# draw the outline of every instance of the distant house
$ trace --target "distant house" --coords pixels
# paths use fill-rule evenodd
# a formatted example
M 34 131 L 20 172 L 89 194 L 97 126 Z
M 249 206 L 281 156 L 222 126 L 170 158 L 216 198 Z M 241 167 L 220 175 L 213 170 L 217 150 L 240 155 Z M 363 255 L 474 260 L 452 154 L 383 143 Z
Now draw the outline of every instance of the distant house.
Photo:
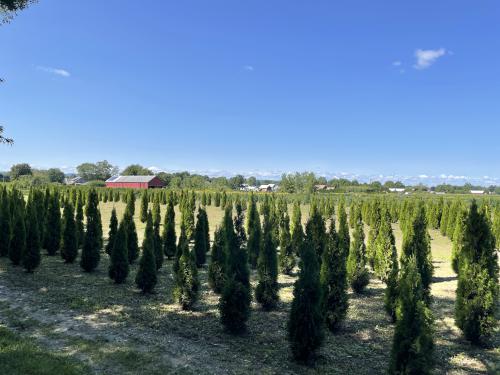
M 75 177 L 65 179 L 65 184 L 68 185 L 75 185 L 73 186 L 79 185 L 83 185 L 87 184 L 87 180 L 79 176 L 75 176 Z
M 320 191 L 327 190 L 327 188 L 328 188 L 326 184 L 317 184 L 319 185 L 314 185 L 314 190 L 316 191 Z
M 259 191 L 258 187 L 246 184 L 241 184 L 239 188 L 240 191 L 251 192 Z
M 157 176 L 114 176 L 107 180 L 106 181 L 106 187 L 111 188 L 130 188 L 139 189 L 160 188 L 166 185 Z
M 258 187 L 258 191 L 263 192 L 272 192 L 277 190 L 277 185 L 275 184 L 263 184 Z
M 471 194 L 480 195 L 484 194 L 486 192 L 483 190 L 470 190 L 470 192 Z
M 389 188 L 389 191 L 395 193 L 403 193 L 405 192 L 405 188 Z

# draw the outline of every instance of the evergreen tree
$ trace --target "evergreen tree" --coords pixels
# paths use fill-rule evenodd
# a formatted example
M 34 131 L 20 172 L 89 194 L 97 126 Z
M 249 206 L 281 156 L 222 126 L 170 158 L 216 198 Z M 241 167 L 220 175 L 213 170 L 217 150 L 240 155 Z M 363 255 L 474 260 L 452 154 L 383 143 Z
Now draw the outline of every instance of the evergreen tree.
M 196 224 L 195 228 L 194 239 L 194 253 L 196 262 L 196 266 L 199 268 L 203 266 L 206 262 L 206 254 L 208 250 L 209 242 L 206 236 L 207 232 L 205 230 L 207 227 L 206 221 L 207 219 L 204 209 L 200 207 L 198 211 Z
M 402 252 L 401 261 L 403 269 L 405 264 L 413 255 L 416 260 L 416 265 L 420 275 L 424 297 L 429 304 L 431 300 L 430 291 L 430 285 L 432 281 L 433 269 L 431 254 L 430 239 L 427 231 L 427 227 L 425 211 L 423 204 L 419 203 L 410 218 L 403 234 Z
M 100 258 L 100 252 L 102 244 L 102 228 L 98 206 L 98 196 L 95 189 L 90 189 L 88 196 L 88 201 L 86 207 L 86 228 L 80 264 L 84 271 L 89 272 L 93 271 L 98 265 Z
M 347 218 L 344 201 L 341 199 L 338 211 L 338 244 L 340 251 L 344 254 L 349 254 L 350 248 L 350 239 L 349 228 Z M 353 221 L 355 221 L 355 216 L 353 213 Z
M 260 222 L 260 218 L 256 204 L 255 199 L 252 194 L 248 203 L 247 226 L 247 231 L 248 235 L 247 248 L 248 255 L 251 268 L 254 269 L 257 267 L 257 261 L 259 257 L 261 246 L 261 239 L 262 235 Z
M 500 205 L 497 205 L 494 211 L 494 215 L 492 227 L 493 233 L 496 240 L 496 246 L 497 250 L 500 249 Z
M 145 223 L 147 219 L 148 211 L 148 204 L 149 202 L 147 190 L 144 190 L 141 196 L 140 216 L 140 219 L 142 223 Z
M 238 242 L 240 247 L 245 245 L 247 241 L 247 237 L 245 232 L 244 223 L 244 217 L 243 208 L 241 202 L 238 200 L 235 205 L 236 215 L 234 218 L 234 225 L 237 236 Z
M 24 202 L 18 202 L 14 207 L 12 218 L 12 234 L 9 246 L 9 252 L 8 254 L 11 261 L 14 265 L 20 265 L 22 255 L 25 251 L 26 245 L 26 232 L 24 208 Z
M 448 222 L 450 205 L 448 201 L 447 201 L 445 202 L 444 202 L 441 220 L 440 225 L 440 231 L 443 236 L 446 236 L 447 234 Z
M 126 197 L 126 207 L 125 212 L 127 213 L 133 218 L 135 214 L 135 195 L 133 190 L 128 190 Z
M 432 366 L 433 343 L 432 330 L 433 319 L 430 311 L 425 301 L 426 297 L 415 257 L 411 255 L 404 264 L 402 270 L 402 277 L 400 283 L 400 292 L 398 300 L 396 325 L 394 334 L 389 371 L 390 374 L 429 374 L 431 370 Z
M 332 219 L 330 223 L 329 233 L 327 238 L 327 242 L 323 256 L 320 271 L 320 281 L 322 292 L 322 305 L 323 315 L 328 328 L 332 332 L 336 331 L 346 316 L 348 307 L 347 282 L 346 260 L 347 254 L 344 250 L 340 248 L 337 234 L 335 228 L 335 223 Z
M 108 273 L 109 277 L 117 284 L 123 283 L 126 279 L 128 275 L 129 271 L 129 263 L 127 251 L 128 251 L 127 242 L 127 236 L 125 223 L 126 222 L 122 221 L 114 237 L 113 246 L 110 253 L 110 263 Z
M 453 270 L 457 275 L 459 272 L 459 254 L 464 244 L 466 232 L 468 216 L 468 213 L 466 209 L 461 209 L 458 213 L 457 217 L 455 221 L 456 222 L 454 232 L 452 246 L 452 250 L 451 261 Z
M 225 275 L 226 255 L 224 249 L 224 233 L 222 228 L 217 228 L 214 235 L 214 241 L 212 245 L 211 253 L 210 262 L 208 270 L 208 281 L 209 285 L 215 293 L 221 293 L 224 286 L 225 280 Z
M 499 284 L 498 275 L 499 269 L 494 237 L 491 231 L 489 218 L 485 212 L 479 212 L 476 202 L 474 200 L 469 209 L 463 233 L 462 244 L 457 255 L 458 259 L 459 275 L 456 293 L 455 312 L 455 320 L 457 325 L 463 332 L 466 338 L 474 344 L 481 343 L 491 336 L 498 324 L 496 315 L 499 290 Z
M 160 225 L 161 221 L 160 206 L 158 198 L 155 198 L 153 206 L 152 218 L 153 220 L 154 245 L 154 250 L 157 270 L 161 269 L 164 259 L 163 243 L 162 239 L 160 235 Z
M 288 214 L 285 213 L 281 221 L 280 226 L 280 243 L 279 266 L 280 270 L 283 274 L 290 275 L 296 263 L 294 252 L 291 239 L 289 224 L 289 219 Z
M 65 263 L 73 263 L 75 260 L 78 254 L 76 225 L 74 217 L 74 210 L 71 202 L 68 201 L 64 206 L 63 215 L 63 229 L 61 247 L 61 257 L 64 259 Z
M 59 196 L 55 190 L 52 194 L 49 195 L 49 200 L 46 218 L 45 220 L 44 239 L 44 245 L 47 251 L 48 255 L 52 256 L 56 254 L 60 247 L 61 231 L 61 215 L 60 211 Z
M 168 202 L 167 209 L 164 221 L 163 240 L 163 250 L 165 255 L 167 259 L 171 259 L 175 256 L 176 250 L 176 243 L 175 220 L 175 213 L 173 201 L 171 197 Z
M 133 218 L 130 212 L 130 210 L 126 210 L 124 214 L 123 220 L 123 224 L 126 232 L 127 256 L 128 256 L 129 264 L 133 264 L 139 256 L 139 251 L 138 238 L 135 223 Z
M 353 240 L 350 245 L 349 255 L 347 261 L 347 273 L 349 282 L 354 292 L 361 293 L 368 284 L 369 282 L 369 275 L 366 266 L 366 247 L 364 241 L 364 230 L 363 223 L 361 219 L 361 214 L 358 210 L 353 236 Z
M 9 251 L 11 232 L 11 211 L 9 203 L 9 194 L 5 186 L 0 189 L 0 255 L 1 257 L 9 255 Z
M 31 190 L 26 211 L 26 244 L 24 251 L 21 255 L 21 263 L 22 265 L 28 273 L 32 273 L 39 265 L 41 260 L 41 256 L 40 252 L 41 250 L 39 230 L 38 219 L 34 200 L 35 200 L 33 192 Z
M 291 350 L 295 359 L 299 361 L 307 361 L 313 358 L 315 352 L 320 346 L 323 340 L 323 316 L 321 312 L 321 289 L 319 277 L 319 269 L 317 253 L 310 241 L 307 239 L 302 244 L 300 252 L 301 254 L 299 278 L 295 283 L 293 293 L 294 297 L 291 308 L 288 324 L 288 334 Z
M 186 241 L 185 244 L 182 248 L 182 253 L 179 259 L 179 267 L 175 277 L 176 285 L 174 289 L 174 297 L 184 310 L 188 310 L 192 309 L 193 305 L 197 301 L 200 284 L 198 278 L 198 274 L 194 251 L 190 251 Z
M 367 260 L 371 268 L 375 270 L 376 254 L 377 249 L 376 246 L 376 242 L 380 229 L 381 221 L 381 217 L 380 202 L 377 200 L 375 200 L 372 205 L 370 215 L 370 229 L 368 234 L 367 255 Z
M 295 201 L 293 207 L 291 227 L 291 243 L 293 252 L 296 256 L 300 256 L 299 252 L 300 252 L 301 247 L 304 240 L 304 234 L 302 224 L 300 205 L 299 201 Z
M 390 215 L 386 209 L 381 215 L 381 221 L 379 225 L 378 232 L 374 245 L 375 250 L 374 255 L 374 269 L 376 274 L 382 281 L 386 282 L 392 269 L 395 257 L 397 263 L 397 252 L 395 244 L 395 238 L 392 229 Z
M 264 310 L 270 310 L 274 308 L 279 300 L 278 291 L 278 275 L 277 260 L 276 247 L 273 241 L 272 225 L 269 216 L 264 216 L 264 227 L 262 245 L 258 260 L 258 284 L 255 291 L 256 300 L 261 304 Z
M 325 245 L 326 233 L 325 222 L 318 209 L 316 204 L 311 204 L 311 209 L 310 216 L 306 224 L 306 231 L 305 229 L 307 239 L 314 248 L 318 257 L 318 260 L 321 260 L 322 254 L 324 250 Z
M 85 232 L 83 218 L 84 220 L 83 205 L 84 207 L 83 199 L 81 194 L 79 194 L 77 201 L 76 208 L 75 225 L 76 229 L 77 243 L 77 247 L 79 248 L 83 246 Z
M 138 271 L 136 275 L 135 282 L 138 288 L 144 293 L 152 293 L 157 282 L 157 274 L 156 261 L 154 251 L 154 232 L 151 212 L 149 211 L 147 218 L 144 239 L 142 245 L 142 255 L 140 259 Z
M 386 287 L 384 295 L 384 307 L 387 313 L 391 318 L 394 323 L 396 320 L 396 316 L 397 302 L 399 295 L 399 282 L 398 278 L 399 272 L 399 265 L 396 253 L 391 258 L 392 263 L 387 278 L 386 283 Z
M 238 242 L 231 217 L 231 210 L 226 208 L 224 223 L 224 251 L 227 257 L 226 279 L 219 304 L 219 309 L 221 322 L 229 333 L 240 333 L 246 330 L 246 322 L 249 318 L 251 297 L 250 288 L 248 262 L 246 252 L 238 246 Z
M 111 214 L 109 228 L 108 237 L 108 241 L 106 245 L 105 250 L 108 255 L 111 255 L 111 252 L 113 248 L 114 244 L 115 237 L 118 230 L 118 221 L 115 207 L 113 207 Z

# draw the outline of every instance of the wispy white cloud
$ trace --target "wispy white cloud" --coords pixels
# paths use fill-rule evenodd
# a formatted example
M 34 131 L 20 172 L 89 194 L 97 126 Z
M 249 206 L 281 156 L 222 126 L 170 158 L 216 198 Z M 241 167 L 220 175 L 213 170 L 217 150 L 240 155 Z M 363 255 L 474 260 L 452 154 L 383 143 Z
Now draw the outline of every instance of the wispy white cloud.
M 402 65 L 402 62 L 398 60 L 397 61 L 393 61 L 392 65 L 396 67 L 398 67 Z
M 55 68 L 42 66 L 37 66 L 36 68 L 41 71 L 52 74 L 67 78 L 71 76 L 70 72 L 64 69 L 59 68 Z
M 415 50 L 415 54 L 416 62 L 414 66 L 415 69 L 422 70 L 428 68 L 438 60 L 441 57 L 447 54 L 447 50 L 443 48 L 433 50 L 433 49 L 426 50 L 420 49 Z
M 246 65 L 244 66 L 243 67 L 243 68 L 245 71 L 252 72 L 256 69 L 254 69 L 254 66 L 250 65 Z

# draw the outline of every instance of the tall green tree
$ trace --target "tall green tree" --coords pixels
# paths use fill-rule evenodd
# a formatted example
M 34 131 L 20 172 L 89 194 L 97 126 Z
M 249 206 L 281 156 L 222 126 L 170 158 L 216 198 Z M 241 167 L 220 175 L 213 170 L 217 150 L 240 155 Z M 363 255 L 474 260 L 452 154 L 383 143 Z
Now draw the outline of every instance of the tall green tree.
M 264 310 L 270 310 L 274 308 L 279 300 L 278 291 L 278 276 L 277 257 L 276 246 L 273 240 L 273 227 L 268 213 L 264 218 L 264 223 L 262 245 L 258 260 L 258 284 L 255 291 L 255 295 L 257 302 L 259 302 Z
M 123 220 L 123 224 L 126 232 L 127 253 L 129 264 L 133 264 L 137 260 L 139 256 L 139 252 L 138 237 L 135 223 L 133 218 L 129 210 L 126 210 L 124 214 Z
M 498 273 L 499 269 L 494 237 L 491 231 L 489 218 L 486 213 L 478 210 L 477 203 L 473 201 L 468 212 L 462 239 L 462 245 L 457 255 L 458 259 L 459 272 L 458 284 L 456 292 L 455 311 L 455 323 L 463 332 L 467 340 L 475 344 L 485 341 L 491 336 L 498 325 L 497 316 L 499 289 Z
M 152 217 L 153 221 L 154 243 L 154 250 L 157 270 L 161 269 L 164 259 L 163 242 L 160 233 L 161 216 L 159 199 L 156 197 L 154 200 L 153 206 Z
M 247 242 L 247 249 L 250 265 L 254 270 L 257 266 L 257 262 L 261 249 L 262 233 L 261 229 L 260 218 L 257 208 L 255 198 L 251 194 L 248 205 L 247 224 L 248 241 Z
M 44 241 L 44 245 L 47 251 L 48 255 L 52 256 L 56 254 L 60 247 L 61 231 L 61 217 L 59 200 L 59 196 L 56 190 L 53 193 L 49 195 L 49 200 L 46 219 L 45 218 Z
M 235 205 L 236 216 L 234 218 L 234 225 L 239 245 L 241 247 L 245 245 L 247 241 L 247 238 L 244 226 L 245 217 L 242 204 L 241 201 L 238 200 Z
M 184 246 L 182 246 L 182 253 L 179 260 L 179 267 L 175 277 L 176 285 L 174 289 L 174 298 L 181 306 L 183 310 L 191 310 L 197 300 L 200 287 L 196 262 L 194 251 L 190 251 L 186 241 L 184 242 Z
M 419 203 L 410 218 L 403 234 L 402 253 L 401 260 L 402 268 L 405 264 L 413 255 L 416 260 L 416 265 L 420 275 L 424 295 L 427 302 L 430 303 L 431 299 L 430 290 L 430 285 L 432 281 L 433 269 L 431 254 L 430 239 L 427 229 L 427 225 L 424 205 Z
M 376 243 L 377 237 L 380 231 L 380 227 L 382 218 L 381 215 L 380 203 L 378 200 L 374 200 L 371 207 L 370 214 L 370 229 L 368 234 L 367 249 L 367 260 L 371 268 L 375 270 L 375 266 L 377 253 L 377 248 Z
M 285 213 L 280 223 L 280 238 L 279 269 L 283 274 L 290 275 L 296 264 L 294 249 L 293 249 L 290 231 L 290 227 L 288 214 Z
M 207 232 L 205 229 L 208 227 L 207 220 L 207 216 L 203 208 L 200 207 L 198 210 L 197 219 L 194 235 L 194 253 L 196 262 L 196 266 L 199 268 L 203 266 L 206 262 L 206 254 L 209 248 L 209 240 L 210 239 L 206 238 Z
M 226 278 L 219 304 L 219 309 L 221 322 L 227 331 L 231 333 L 240 333 L 246 330 L 246 323 L 250 314 L 250 305 L 251 299 L 248 262 L 246 252 L 238 246 L 238 242 L 231 217 L 231 209 L 226 207 L 224 222 L 224 248 L 227 259 Z
M 339 246 L 338 237 L 335 228 L 335 223 L 332 219 L 330 226 L 326 245 L 321 264 L 320 273 L 320 281 L 322 292 L 322 309 L 326 324 L 330 331 L 335 332 L 339 327 L 346 316 L 348 307 L 347 280 L 347 273 L 346 266 L 347 252 Z
M 10 240 L 11 232 L 11 220 L 12 222 L 9 194 L 5 186 L 0 188 L 0 256 L 7 256 L 9 253 Z
M 295 255 L 298 256 L 304 239 L 304 234 L 302 224 L 302 217 L 301 213 L 300 204 L 298 201 L 295 201 L 293 206 L 291 226 L 290 228 L 291 232 L 291 240 L 292 250 Z
M 225 281 L 226 265 L 226 254 L 224 250 L 224 232 L 222 227 L 216 229 L 214 236 L 214 240 L 212 245 L 211 252 L 210 262 L 208 270 L 208 281 L 209 285 L 215 293 L 221 293 L 224 286 Z
M 326 241 L 326 232 L 325 223 L 323 218 L 316 204 L 311 204 L 311 209 L 310 216 L 307 222 L 305 231 L 307 239 L 314 248 L 320 261 L 324 250 Z
M 97 266 L 100 260 L 100 253 L 102 245 L 102 228 L 100 215 L 98 207 L 98 196 L 95 189 L 90 189 L 88 196 L 88 201 L 86 207 L 86 228 L 80 264 L 84 271 L 89 272 L 93 271 Z
M 349 255 L 347 261 L 347 273 L 349 282 L 353 290 L 357 293 L 362 293 L 369 282 L 369 276 L 368 271 L 366 268 L 366 248 L 364 240 L 364 228 L 361 216 L 361 212 L 357 210 L 357 216 L 353 236 L 353 240 L 350 245 Z
M 64 259 L 65 263 L 73 263 L 78 255 L 78 247 L 76 225 L 74 215 L 74 210 L 71 202 L 67 201 L 64 206 L 63 215 L 62 235 L 61 248 L 61 257 Z
M 338 210 L 338 245 L 341 252 L 345 254 L 349 254 L 350 248 L 350 239 L 349 228 L 347 218 L 344 201 L 343 198 L 340 202 Z M 353 222 L 355 222 L 355 216 L 353 216 Z
M 156 261 L 154 251 L 154 233 L 151 210 L 147 216 L 144 239 L 142 245 L 142 253 L 139 264 L 139 268 L 135 278 L 135 282 L 138 288 L 144 293 L 152 293 L 157 282 L 157 274 Z
M 82 194 L 81 196 L 81 192 L 78 196 L 77 201 L 76 207 L 75 222 L 76 231 L 77 239 L 77 244 L 78 248 L 82 247 L 83 245 L 85 233 L 84 220 L 84 213 L 83 208 L 84 204 Z
M 9 248 L 9 257 L 11 261 L 14 265 L 20 265 L 22 255 L 25 251 L 26 245 L 26 239 L 25 210 L 23 202 L 18 202 L 14 207 L 12 217 L 12 233 Z
M 375 248 L 374 253 L 374 267 L 375 273 L 382 281 L 386 282 L 388 279 L 394 264 L 394 260 L 395 258 L 397 263 L 397 252 L 395 244 L 395 239 L 391 224 L 391 220 L 389 212 L 386 209 L 381 215 L 378 231 L 374 245 Z
M 175 256 L 176 250 L 176 243 L 175 218 L 175 212 L 174 207 L 173 200 L 174 199 L 170 198 L 167 205 L 167 209 L 164 221 L 163 232 L 163 250 L 165 255 L 167 259 L 171 259 Z
M 113 242 L 113 246 L 111 250 L 110 257 L 110 263 L 108 271 L 108 275 L 114 282 L 118 284 L 123 283 L 126 279 L 128 275 L 129 271 L 129 267 L 127 240 L 126 226 L 124 225 L 124 221 L 122 221 L 118 228 Z
M 140 216 L 140 218 L 141 222 L 145 223 L 147 219 L 149 199 L 147 190 L 144 190 L 141 196 Z
M 105 250 L 108 255 L 111 255 L 111 252 L 113 248 L 114 244 L 115 237 L 118 230 L 118 221 L 115 207 L 113 207 L 111 214 L 109 226 L 108 237 L 108 241 L 106 245 Z
M 496 205 L 493 216 L 493 225 L 492 223 L 493 229 L 493 233 L 495 237 L 496 241 L 496 246 L 497 250 L 500 249 L 500 205 Z
M 21 255 L 21 263 L 22 265 L 28 273 L 32 273 L 39 265 L 41 260 L 41 246 L 38 221 L 35 205 L 36 204 L 33 191 L 31 191 L 26 210 L 26 244 L 24 251 Z
M 307 238 L 302 244 L 300 251 L 301 256 L 299 277 L 294 286 L 293 299 L 288 324 L 288 336 L 291 349 L 294 358 L 299 361 L 309 361 L 314 358 L 316 350 L 320 347 L 323 340 L 323 316 L 321 312 L 321 287 L 320 283 L 318 259 L 316 251 L 313 245 Z
M 389 374 L 430 374 L 433 361 L 433 318 L 425 300 L 426 299 L 423 285 L 415 256 L 411 255 L 403 265 L 400 286 L 400 292 L 398 300 L 396 325 L 394 333 L 389 370 Z

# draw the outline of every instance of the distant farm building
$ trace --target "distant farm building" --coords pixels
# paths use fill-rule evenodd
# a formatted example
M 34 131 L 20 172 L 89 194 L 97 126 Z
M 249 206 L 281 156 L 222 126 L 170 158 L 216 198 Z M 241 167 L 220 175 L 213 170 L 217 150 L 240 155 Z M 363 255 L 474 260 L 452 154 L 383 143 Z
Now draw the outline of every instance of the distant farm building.
M 239 190 L 242 191 L 250 192 L 254 192 L 259 190 L 258 187 L 246 184 L 242 184 L 241 186 L 240 184 Z
M 392 192 L 397 193 L 401 193 L 405 192 L 405 188 L 389 188 L 389 191 Z
M 66 178 L 65 182 L 67 186 L 68 185 L 84 185 L 88 182 L 85 179 L 79 176 L 76 176 L 72 178 Z
M 485 193 L 485 191 L 483 190 L 470 190 L 471 195 L 472 194 L 481 195 Z
M 325 184 L 317 184 L 319 185 L 314 185 L 314 190 L 317 191 L 330 191 L 335 190 L 335 187 L 329 186 Z
M 277 185 L 275 184 L 262 184 L 264 185 L 260 185 L 258 189 L 261 192 L 273 192 L 277 190 Z
M 106 187 L 113 188 L 130 188 L 139 189 L 160 188 L 165 186 L 162 180 L 155 176 L 114 176 L 106 181 Z

